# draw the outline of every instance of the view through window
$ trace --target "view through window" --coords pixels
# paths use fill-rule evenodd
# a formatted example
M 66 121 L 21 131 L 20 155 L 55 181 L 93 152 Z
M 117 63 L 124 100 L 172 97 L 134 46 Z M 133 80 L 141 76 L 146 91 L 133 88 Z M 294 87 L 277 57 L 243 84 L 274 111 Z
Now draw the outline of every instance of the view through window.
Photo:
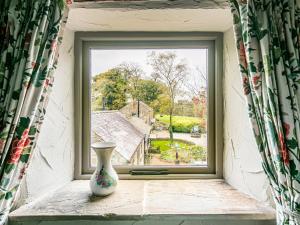
M 208 50 L 204 48 L 197 49 L 124 49 L 112 50 L 90 49 L 91 95 L 91 143 L 105 141 L 114 141 L 117 145 L 112 158 L 113 165 L 144 165 L 179 166 L 183 165 L 196 166 L 207 166 L 207 160 L 207 78 Z M 96 166 L 96 154 L 91 150 L 91 165 Z

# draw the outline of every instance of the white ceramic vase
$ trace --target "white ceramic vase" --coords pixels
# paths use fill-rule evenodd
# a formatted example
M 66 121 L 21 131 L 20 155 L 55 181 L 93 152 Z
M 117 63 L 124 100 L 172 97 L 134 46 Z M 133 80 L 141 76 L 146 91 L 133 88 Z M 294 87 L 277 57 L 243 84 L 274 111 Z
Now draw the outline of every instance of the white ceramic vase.
M 116 188 L 118 181 L 118 176 L 112 165 L 111 161 L 112 153 L 116 146 L 116 144 L 112 142 L 96 142 L 98 143 L 93 143 L 91 146 L 95 152 L 97 156 L 97 167 L 90 180 L 90 187 L 93 194 L 97 196 L 105 196 L 110 194 L 114 192 Z

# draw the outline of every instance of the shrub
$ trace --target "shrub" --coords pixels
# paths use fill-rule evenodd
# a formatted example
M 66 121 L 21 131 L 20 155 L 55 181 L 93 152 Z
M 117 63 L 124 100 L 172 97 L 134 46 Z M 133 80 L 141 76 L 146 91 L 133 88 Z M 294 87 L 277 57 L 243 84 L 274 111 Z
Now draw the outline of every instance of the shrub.
M 205 133 L 206 131 L 206 122 L 204 118 L 193 117 L 179 116 L 173 116 L 173 122 L 172 127 L 174 132 L 183 133 L 190 133 L 192 129 L 194 126 L 198 126 L 200 127 L 200 131 L 201 133 Z M 164 123 L 167 127 L 169 124 L 169 116 L 167 115 L 162 116 L 158 115 L 157 114 L 156 118 L 160 123 Z
M 160 154 L 161 153 L 159 145 L 158 147 L 155 147 L 151 146 L 148 150 L 149 153 L 156 154 Z

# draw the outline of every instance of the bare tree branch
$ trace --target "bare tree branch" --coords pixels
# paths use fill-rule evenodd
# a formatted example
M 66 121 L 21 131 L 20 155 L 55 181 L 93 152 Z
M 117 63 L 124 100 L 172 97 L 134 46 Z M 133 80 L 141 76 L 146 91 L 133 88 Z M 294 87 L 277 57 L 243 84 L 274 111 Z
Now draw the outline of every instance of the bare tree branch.
M 170 123 L 169 127 L 170 137 L 171 143 L 173 141 L 172 118 L 173 114 L 175 98 L 177 97 L 180 91 L 180 87 L 183 83 L 187 76 L 188 72 L 188 68 L 186 63 L 182 60 L 177 60 L 177 55 L 173 52 L 165 52 L 157 54 L 153 51 L 148 57 L 149 63 L 152 67 L 153 71 L 152 76 L 155 81 L 159 81 L 163 83 L 167 86 L 168 90 L 168 94 L 170 99 L 170 107 L 169 111 L 170 117 Z

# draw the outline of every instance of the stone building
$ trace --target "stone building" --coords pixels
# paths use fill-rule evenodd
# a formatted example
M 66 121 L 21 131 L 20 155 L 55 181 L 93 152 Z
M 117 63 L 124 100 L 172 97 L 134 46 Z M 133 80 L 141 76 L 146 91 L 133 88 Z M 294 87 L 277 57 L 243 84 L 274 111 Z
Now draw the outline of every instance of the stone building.
M 115 165 L 144 165 L 144 154 L 146 150 L 147 146 L 147 138 L 145 134 L 141 130 L 136 128 L 124 115 L 118 111 L 99 111 L 97 112 L 93 112 L 91 118 L 91 143 L 105 141 L 111 141 L 115 142 L 117 146 L 113 154 L 112 159 L 112 163 Z M 92 155 L 92 161 L 95 156 Z
M 135 116 L 143 120 L 145 123 L 150 125 L 153 120 L 154 116 L 154 112 L 152 108 L 145 103 L 141 101 L 132 101 L 122 108 L 120 110 L 121 114 L 122 113 L 128 118 Z

